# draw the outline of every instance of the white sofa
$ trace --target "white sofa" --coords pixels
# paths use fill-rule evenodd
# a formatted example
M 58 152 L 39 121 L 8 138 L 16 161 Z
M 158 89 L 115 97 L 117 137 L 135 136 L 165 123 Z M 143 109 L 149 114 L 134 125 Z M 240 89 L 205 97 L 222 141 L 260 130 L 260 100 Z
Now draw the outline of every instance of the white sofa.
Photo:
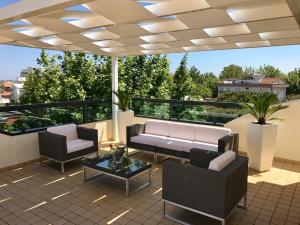
M 224 152 L 228 149 L 233 150 L 234 143 L 234 139 L 237 139 L 237 135 L 233 135 L 230 129 L 221 127 L 204 125 L 183 123 L 159 120 L 147 120 L 145 124 L 136 124 L 127 128 L 127 146 L 156 153 L 176 156 L 178 157 L 189 158 L 189 151 L 194 148 L 199 149 Z

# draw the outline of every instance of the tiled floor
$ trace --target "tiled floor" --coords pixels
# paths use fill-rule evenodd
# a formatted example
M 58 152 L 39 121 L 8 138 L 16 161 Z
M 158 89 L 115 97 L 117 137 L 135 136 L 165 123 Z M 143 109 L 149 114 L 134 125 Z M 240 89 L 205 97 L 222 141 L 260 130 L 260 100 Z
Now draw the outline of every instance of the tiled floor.
M 141 224 L 175 224 L 161 217 L 162 208 L 161 197 L 161 165 L 155 165 L 153 169 L 152 185 L 130 197 L 125 197 L 125 184 L 121 181 L 104 176 L 88 182 L 83 182 L 80 162 L 74 162 L 67 165 L 65 175 L 52 167 L 60 168 L 55 164 L 50 162 L 45 168 L 38 163 L 8 171 L 0 172 L 0 224 L 32 224 L 36 225 L 45 224 L 59 225 L 64 224 L 69 225 L 76 224 L 80 225 L 99 224 L 128 224 L 132 225 Z M 268 224 L 281 225 L 300 225 L 300 165 L 287 163 L 275 162 L 274 168 L 270 171 L 265 173 L 256 173 L 250 170 L 248 198 L 249 208 L 245 210 L 237 208 L 227 220 L 227 224 L 238 225 L 248 225 L 252 224 L 263 225 Z M 185 218 L 193 224 L 221 224 L 216 221 L 180 210 L 171 209 L 176 216 Z M 143 154 L 137 156 L 148 160 L 152 160 L 151 156 Z M 138 178 L 136 182 L 142 182 L 146 175 Z

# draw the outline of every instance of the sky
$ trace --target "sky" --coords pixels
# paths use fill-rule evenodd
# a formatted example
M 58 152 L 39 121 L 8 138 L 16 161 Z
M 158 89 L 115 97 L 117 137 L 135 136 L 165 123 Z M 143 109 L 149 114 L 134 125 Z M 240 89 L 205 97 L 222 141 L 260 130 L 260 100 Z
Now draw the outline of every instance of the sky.
M 286 73 L 300 66 L 300 45 L 296 46 L 292 46 L 272 47 L 262 48 L 242 49 L 215 51 L 199 52 L 189 53 L 188 67 L 195 65 L 201 72 L 212 72 L 217 75 L 222 71 L 223 67 L 233 64 L 239 65 L 243 67 L 250 66 L 259 67 L 260 65 L 269 64 L 279 68 L 281 70 Z M 41 51 L 40 49 L 35 49 L 23 47 L 0 45 L 0 80 L 14 80 L 18 77 L 21 70 L 27 67 L 32 67 L 36 66 L 36 59 L 39 55 Z M 184 54 L 167 54 L 171 64 L 171 72 L 174 72 L 179 64 Z M 51 55 L 59 52 L 49 51 Z

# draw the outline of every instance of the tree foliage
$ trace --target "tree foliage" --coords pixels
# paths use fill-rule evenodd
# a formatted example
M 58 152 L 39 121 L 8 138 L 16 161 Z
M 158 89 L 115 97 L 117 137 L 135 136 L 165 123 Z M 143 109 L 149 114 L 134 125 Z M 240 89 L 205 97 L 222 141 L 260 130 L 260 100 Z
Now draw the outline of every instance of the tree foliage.
M 265 76 L 269 78 L 280 78 L 284 75 L 282 71 L 280 71 L 280 69 L 273 67 L 275 66 L 267 65 L 263 65 L 262 67 L 261 65 L 257 71 L 257 73 Z
M 174 99 L 183 100 L 185 97 L 190 95 L 192 80 L 192 79 L 190 76 L 189 71 L 187 65 L 188 56 L 189 55 L 185 54 L 181 61 L 179 66 L 175 72 L 175 74 L 173 80 L 173 85 L 171 94 L 171 98 Z
M 243 78 L 246 79 L 251 79 L 253 76 L 254 75 L 256 74 L 256 68 L 251 66 L 247 66 L 249 67 L 245 67 L 243 71 Z
M 299 95 L 300 93 L 300 68 L 297 68 L 290 72 L 289 72 L 285 78 L 286 83 L 290 84 L 287 90 L 287 94 L 290 95 Z
M 190 94 L 193 99 L 209 98 L 218 96 L 217 95 L 217 88 L 219 80 L 213 73 L 201 73 L 196 67 L 192 66 L 189 71 L 193 82 L 192 85 L 191 94 Z
M 20 98 L 20 102 L 24 104 L 53 102 L 58 101 L 80 100 L 102 98 L 110 98 L 112 94 L 111 91 L 111 58 L 106 56 L 98 56 L 80 53 L 70 53 L 66 52 L 61 55 L 50 55 L 44 50 L 42 50 L 40 56 L 37 60 L 38 68 L 31 71 L 24 85 L 24 93 Z M 174 99 L 183 99 L 187 97 L 193 99 L 197 99 L 217 97 L 217 88 L 219 80 L 213 73 L 203 73 L 193 65 L 190 69 L 187 67 L 188 55 L 183 57 L 173 76 L 170 72 L 170 64 L 166 55 L 151 55 L 147 56 L 119 57 L 119 82 L 120 88 L 126 89 L 131 96 L 138 96 L 151 98 Z M 289 87 L 287 91 L 288 95 L 300 95 L 300 69 L 296 69 L 285 75 L 277 68 L 270 65 L 264 65 L 256 69 L 252 66 L 244 68 L 233 64 L 223 68 L 220 74 L 220 79 L 229 78 L 251 78 L 256 73 L 264 75 L 268 77 L 279 77 L 285 80 Z M 244 94 L 228 94 L 219 96 L 218 100 L 230 99 L 232 101 L 249 101 L 244 99 Z
M 242 78 L 243 76 L 243 71 L 242 67 L 237 65 L 232 64 L 228 66 L 223 68 L 223 69 L 220 74 L 220 79 L 233 78 Z
M 42 103 L 60 101 L 80 100 L 100 98 L 111 98 L 111 58 L 104 56 L 96 56 L 80 53 L 72 53 L 66 52 L 62 55 L 48 55 L 46 51 L 42 50 L 41 54 L 37 61 L 39 68 L 32 70 L 24 84 L 24 93 L 20 99 L 20 103 Z M 131 96 L 137 96 L 161 98 L 169 98 L 171 82 L 169 71 L 169 62 L 166 56 L 157 56 L 147 56 L 125 57 L 119 59 L 119 78 L 120 88 L 126 88 Z

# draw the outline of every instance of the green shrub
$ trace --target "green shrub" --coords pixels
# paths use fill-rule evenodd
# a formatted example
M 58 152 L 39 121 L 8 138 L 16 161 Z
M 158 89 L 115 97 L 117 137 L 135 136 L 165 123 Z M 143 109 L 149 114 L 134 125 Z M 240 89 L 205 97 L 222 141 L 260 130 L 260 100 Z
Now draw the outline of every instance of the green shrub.
M 277 96 L 273 93 L 266 92 L 264 93 L 258 93 L 254 92 L 247 91 L 243 92 L 230 92 L 222 94 L 217 97 L 217 101 L 220 102 L 227 102 L 244 103 L 248 103 L 254 98 L 258 98 L 268 96 L 275 96 L 278 102 Z

